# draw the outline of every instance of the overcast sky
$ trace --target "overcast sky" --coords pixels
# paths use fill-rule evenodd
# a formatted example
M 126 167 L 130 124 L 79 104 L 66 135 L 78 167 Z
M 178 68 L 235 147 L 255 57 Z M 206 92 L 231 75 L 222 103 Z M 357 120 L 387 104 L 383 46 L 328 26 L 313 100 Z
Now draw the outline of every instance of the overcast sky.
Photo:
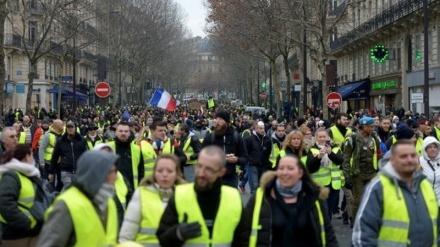
M 195 36 L 202 36 L 202 37 L 206 36 L 206 35 L 203 30 L 205 26 L 205 22 L 206 12 L 204 7 L 202 4 L 202 0 L 176 0 L 176 2 L 180 4 L 186 12 L 187 14 L 187 24 L 188 28 L 192 31 L 194 37 Z

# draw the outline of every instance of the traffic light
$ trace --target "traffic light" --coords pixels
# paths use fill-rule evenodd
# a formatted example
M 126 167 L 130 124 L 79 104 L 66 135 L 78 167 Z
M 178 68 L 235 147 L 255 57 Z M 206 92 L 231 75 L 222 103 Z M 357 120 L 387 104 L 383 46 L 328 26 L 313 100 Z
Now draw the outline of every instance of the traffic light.
M 262 82 L 261 86 L 262 84 L 262 88 L 266 88 L 266 82 Z

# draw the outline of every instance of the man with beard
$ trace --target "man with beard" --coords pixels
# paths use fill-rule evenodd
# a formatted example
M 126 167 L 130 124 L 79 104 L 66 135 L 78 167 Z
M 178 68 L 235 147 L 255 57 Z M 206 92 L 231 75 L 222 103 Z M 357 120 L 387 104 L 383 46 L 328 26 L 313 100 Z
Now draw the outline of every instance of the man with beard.
M 341 147 L 344 142 L 346 137 L 350 136 L 352 133 L 351 129 L 346 127 L 349 125 L 348 116 L 346 113 L 338 113 L 336 123 L 334 126 L 330 127 L 327 131 L 329 136 L 332 140 L 334 144 L 340 147 Z
M 282 144 L 284 141 L 286 137 L 285 128 L 285 126 L 281 124 L 279 124 L 278 126 L 277 124 L 276 132 L 272 134 L 271 139 L 272 137 L 272 148 L 270 157 L 270 161 L 272 165 L 272 169 L 276 167 L 276 161 L 280 151 L 282 148 Z
M 375 130 L 379 139 L 382 153 L 386 153 L 388 149 L 387 149 L 385 144 L 392 134 L 391 133 L 391 119 L 387 116 L 382 116 L 379 121 L 379 126 L 375 128 Z
M 127 198 L 127 205 L 130 200 L 132 195 L 140 182 L 144 176 L 144 163 L 141 151 L 138 145 L 133 142 L 133 138 L 131 136 L 129 126 L 127 122 L 121 122 L 116 125 L 115 139 L 107 143 L 120 157 L 116 163 L 117 170 L 121 173 L 128 189 Z
M 195 172 L 196 178 L 195 183 L 177 186 L 174 194 L 170 199 L 161 219 L 159 227 L 156 234 L 162 247 L 189 246 L 246 246 L 250 232 L 245 228 L 243 208 L 240 196 L 237 190 L 228 186 L 222 185 L 222 177 L 226 172 L 226 156 L 222 149 L 216 146 L 211 145 L 202 149 L 199 155 Z
M 236 130 L 229 125 L 230 121 L 230 114 L 226 111 L 222 110 L 216 113 L 215 119 L 216 123 L 214 131 L 211 133 L 207 134 L 203 142 L 202 147 L 205 147 L 211 145 L 215 145 L 221 148 L 226 154 L 226 174 L 224 175 L 222 180 L 224 185 L 228 185 L 237 188 L 238 184 L 238 177 L 236 173 L 236 165 L 240 166 L 240 170 L 243 171 L 244 167 L 247 163 L 248 157 L 246 147 L 243 140 Z
M 273 120 L 272 122 L 271 120 L 271 125 L 269 129 L 268 131 L 267 129 L 267 136 L 271 137 L 273 133 L 277 132 L 276 131 L 276 128 L 278 124 L 277 120 Z

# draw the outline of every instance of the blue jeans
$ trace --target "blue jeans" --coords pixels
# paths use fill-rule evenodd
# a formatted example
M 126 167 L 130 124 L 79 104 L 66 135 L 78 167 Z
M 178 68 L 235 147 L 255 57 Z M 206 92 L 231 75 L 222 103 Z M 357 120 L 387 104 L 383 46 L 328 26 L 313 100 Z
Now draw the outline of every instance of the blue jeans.
M 259 181 L 262 175 L 265 171 L 266 170 L 262 167 L 257 167 L 252 165 L 248 165 L 248 169 L 247 169 L 249 176 L 248 174 L 249 183 L 251 191 L 251 194 L 254 194 L 256 190 L 257 190 L 259 185 Z
M 245 186 L 249 179 L 248 175 L 249 171 L 248 173 L 248 165 L 249 167 L 248 163 L 245 167 L 243 179 L 240 183 L 240 186 L 245 187 Z

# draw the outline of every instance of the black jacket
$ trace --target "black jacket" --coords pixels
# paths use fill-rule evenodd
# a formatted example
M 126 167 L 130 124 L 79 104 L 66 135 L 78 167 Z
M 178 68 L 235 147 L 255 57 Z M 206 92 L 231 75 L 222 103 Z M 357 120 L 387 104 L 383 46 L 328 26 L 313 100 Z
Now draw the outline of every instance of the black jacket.
M 84 153 L 87 149 L 87 144 L 85 140 L 81 136 L 79 133 L 75 132 L 75 136 L 72 141 L 68 140 L 66 133 L 59 138 L 56 142 L 53 153 L 49 170 L 49 174 L 53 174 L 55 169 L 59 165 L 60 171 L 65 171 L 75 173 L 76 169 L 76 162 L 83 152 Z M 60 159 L 60 162 L 57 161 Z
M 266 135 L 265 135 L 260 138 L 254 131 L 250 137 L 246 139 L 246 147 L 248 152 L 249 158 L 249 164 L 254 166 L 261 167 L 270 168 L 271 166 L 269 159 L 272 149 L 272 142 L 270 137 Z
M 239 158 L 236 164 L 227 163 L 226 165 L 227 171 L 224 177 L 231 176 L 235 174 L 235 165 L 239 165 L 241 169 L 245 169 L 244 168 L 248 161 L 248 155 L 246 147 L 243 140 L 237 132 L 236 136 L 238 136 L 236 141 L 234 141 L 234 135 L 235 129 L 229 126 L 227 131 L 224 136 L 215 136 L 213 143 L 212 140 L 212 135 L 215 135 L 216 132 L 208 133 L 204 139 L 202 146 L 202 148 L 211 145 L 216 145 L 225 151 L 226 154 L 233 154 Z
M 185 151 L 184 149 L 187 139 L 191 137 L 190 146 L 193 150 L 194 154 L 190 157 L 187 160 L 187 162 L 191 160 L 197 160 L 198 158 L 199 153 L 201 150 L 201 146 L 202 146 L 199 140 L 196 135 L 192 134 L 187 134 L 187 135 L 183 137 L 180 140 L 179 147 L 184 153 Z
M 321 209 L 324 220 L 324 225 L 326 236 L 326 246 L 338 246 L 337 240 L 335 235 L 334 230 L 328 217 L 326 205 L 324 201 L 328 195 L 328 189 L 322 187 L 319 189 L 314 185 L 303 181 L 302 191 L 298 197 L 302 197 L 299 199 L 304 201 L 298 209 L 299 212 L 308 212 L 307 219 L 310 226 L 309 236 L 299 235 L 292 232 L 293 238 L 297 240 L 300 239 L 302 243 L 306 242 L 308 246 L 322 246 L 320 230 L 319 216 L 315 201 L 319 199 Z M 275 186 L 276 172 L 268 172 L 262 176 L 260 187 L 264 189 L 265 192 L 260 212 L 259 223 L 261 228 L 257 233 L 257 247 L 270 247 L 274 241 L 282 241 L 272 239 L 273 234 L 272 230 L 273 208 L 270 206 L 278 200 L 274 198 L 275 193 Z M 252 221 L 255 204 L 255 194 L 250 199 L 245 209 L 246 229 L 252 227 Z

